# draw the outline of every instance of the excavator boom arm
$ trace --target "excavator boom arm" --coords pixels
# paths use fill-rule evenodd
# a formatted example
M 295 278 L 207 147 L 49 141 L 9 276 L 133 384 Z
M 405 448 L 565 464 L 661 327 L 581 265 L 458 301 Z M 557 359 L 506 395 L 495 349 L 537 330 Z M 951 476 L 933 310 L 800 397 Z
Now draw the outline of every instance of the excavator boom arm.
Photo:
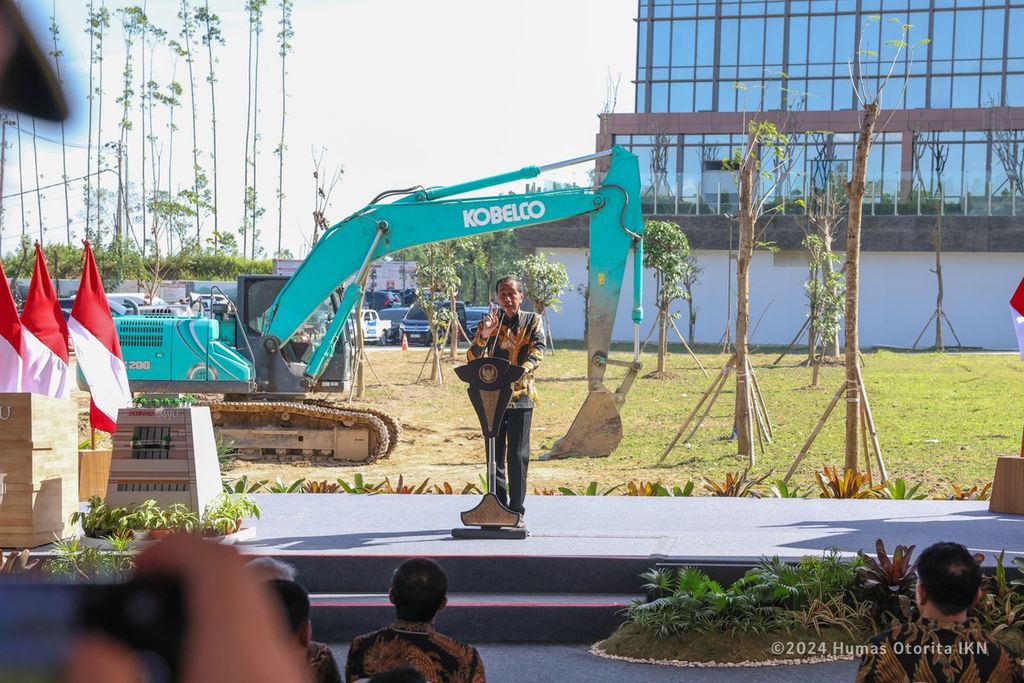
M 305 371 L 314 383 L 332 352 L 346 319 L 362 299 L 362 284 L 371 262 L 409 247 L 509 229 L 518 229 L 587 214 L 591 214 L 588 297 L 588 377 L 590 391 L 608 393 L 603 383 L 615 317 L 629 254 L 633 252 L 634 277 L 632 318 L 635 325 L 633 366 L 639 368 L 639 325 L 642 320 L 642 247 L 643 221 L 640 209 L 640 184 L 637 157 L 617 145 L 607 152 L 564 162 L 575 163 L 610 154 L 611 160 L 603 182 L 596 190 L 577 188 L 544 192 L 465 198 L 454 198 L 461 194 L 536 175 L 546 169 L 566 164 L 527 168 L 453 186 L 422 190 L 390 204 L 371 204 L 327 230 L 279 294 L 263 326 L 263 344 L 269 349 L 281 347 L 331 293 L 344 284 L 345 290 L 335 318 Z M 617 395 L 615 418 L 622 400 Z

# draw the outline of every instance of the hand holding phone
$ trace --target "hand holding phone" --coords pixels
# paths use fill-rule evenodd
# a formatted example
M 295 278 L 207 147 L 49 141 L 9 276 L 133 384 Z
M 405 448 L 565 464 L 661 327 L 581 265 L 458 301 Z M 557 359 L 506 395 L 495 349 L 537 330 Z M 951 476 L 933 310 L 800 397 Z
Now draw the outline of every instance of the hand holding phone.
M 479 329 L 481 337 L 488 338 L 497 330 L 499 317 L 498 317 L 501 310 L 496 302 L 492 301 L 489 304 L 489 310 L 480 323 Z

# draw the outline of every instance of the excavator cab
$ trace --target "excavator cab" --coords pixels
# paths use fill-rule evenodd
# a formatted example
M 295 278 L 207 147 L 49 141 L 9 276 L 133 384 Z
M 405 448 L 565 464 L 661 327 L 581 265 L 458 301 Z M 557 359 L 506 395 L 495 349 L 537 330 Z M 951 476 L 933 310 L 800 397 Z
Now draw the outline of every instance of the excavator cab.
M 351 324 L 346 324 L 344 333 L 337 339 L 330 361 L 314 388 L 303 380 L 303 373 L 310 359 L 323 340 L 327 329 L 337 312 L 339 298 L 337 293 L 332 293 L 329 298 L 316 308 L 300 329 L 278 350 L 270 351 L 260 342 L 269 309 L 288 280 L 288 276 L 270 275 L 240 275 L 238 279 L 238 293 L 235 348 L 252 359 L 261 384 L 256 391 L 263 394 L 293 394 L 314 391 L 321 393 L 348 392 L 352 379 L 352 340 L 354 331 Z

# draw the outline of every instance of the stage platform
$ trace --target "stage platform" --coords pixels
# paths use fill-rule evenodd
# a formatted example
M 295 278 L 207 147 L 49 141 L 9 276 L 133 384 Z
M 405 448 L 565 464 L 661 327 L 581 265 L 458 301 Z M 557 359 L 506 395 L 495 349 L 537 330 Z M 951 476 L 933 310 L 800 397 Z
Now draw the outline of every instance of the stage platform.
M 265 512 L 255 524 L 257 537 L 238 546 L 245 553 L 278 557 L 298 567 L 300 580 L 312 593 L 318 638 L 338 643 L 387 623 L 392 614 L 385 595 L 391 572 L 405 558 L 424 555 L 438 560 L 449 574 L 450 606 L 439 618 L 439 626 L 456 636 L 480 642 L 585 642 L 606 636 L 622 621 L 621 609 L 642 595 L 641 572 L 662 565 L 693 564 L 728 584 L 766 555 L 794 559 L 836 548 L 849 556 L 861 549 L 872 553 L 876 538 L 882 538 L 890 552 L 897 543 L 922 547 L 941 540 L 956 540 L 985 555 L 989 567 L 1002 549 L 1008 558 L 1024 554 L 1024 517 L 989 513 L 986 502 L 789 499 L 675 498 L 528 496 L 526 521 L 531 535 L 525 540 L 456 540 L 449 531 L 460 524 L 459 513 L 477 504 L 476 496 L 309 494 L 261 494 L 254 496 Z

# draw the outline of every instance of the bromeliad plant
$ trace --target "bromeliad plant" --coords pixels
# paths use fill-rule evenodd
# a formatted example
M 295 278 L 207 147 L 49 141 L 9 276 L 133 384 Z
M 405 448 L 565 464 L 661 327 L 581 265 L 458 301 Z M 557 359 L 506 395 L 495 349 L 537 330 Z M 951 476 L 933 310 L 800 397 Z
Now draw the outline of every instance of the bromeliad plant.
M 864 564 L 856 568 L 863 596 L 872 606 L 871 619 L 879 629 L 886 628 L 894 621 L 907 621 L 911 616 L 913 604 L 913 590 L 916 583 L 916 561 L 911 560 L 915 546 L 897 545 L 891 557 L 887 554 L 883 541 L 879 538 L 876 542 L 876 556 L 872 558 L 859 550 L 858 556 Z
M 815 478 L 821 490 L 820 498 L 855 499 L 878 498 L 882 496 L 883 485 L 872 486 L 869 475 L 848 468 L 840 475 L 836 468 L 826 466 L 823 471 L 815 471 Z
M 881 492 L 883 498 L 894 500 L 922 500 L 926 498 L 926 494 L 917 494 L 922 485 L 920 482 L 912 487 L 908 486 L 904 479 L 900 478 L 887 480 Z
M 704 482 L 704 488 L 716 497 L 751 497 L 760 498 L 761 494 L 754 487 L 762 483 L 772 474 L 772 470 L 759 477 L 752 479 L 748 479 L 750 467 L 741 472 L 727 473 L 724 481 L 719 483 L 707 477 L 701 477 Z

